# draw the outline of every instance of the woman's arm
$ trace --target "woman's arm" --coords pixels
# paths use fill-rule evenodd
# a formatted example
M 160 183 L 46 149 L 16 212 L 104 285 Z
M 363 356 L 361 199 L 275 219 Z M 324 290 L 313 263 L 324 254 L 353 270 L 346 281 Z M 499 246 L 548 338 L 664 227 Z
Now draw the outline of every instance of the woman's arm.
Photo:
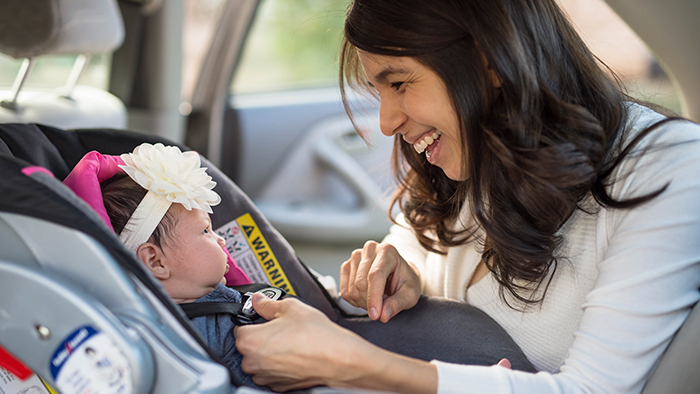
M 256 311 L 270 321 L 264 324 L 238 327 L 234 330 L 238 349 L 243 355 L 242 370 L 252 375 L 255 383 L 269 386 L 276 391 L 284 391 L 322 385 L 333 387 L 352 387 L 408 393 L 435 393 L 437 389 L 437 371 L 435 366 L 429 363 L 401 356 L 384 350 L 371 344 L 355 334 L 333 323 L 322 313 L 294 299 L 272 301 L 261 295 L 254 295 L 253 304 Z

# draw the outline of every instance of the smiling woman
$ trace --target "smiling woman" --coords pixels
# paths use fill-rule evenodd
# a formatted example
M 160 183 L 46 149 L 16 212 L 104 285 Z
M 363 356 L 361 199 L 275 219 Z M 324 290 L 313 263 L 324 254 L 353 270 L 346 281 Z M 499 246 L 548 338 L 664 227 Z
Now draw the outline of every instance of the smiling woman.
M 531 374 L 490 366 L 458 365 L 435 360 L 427 363 L 383 351 L 330 324 L 304 306 L 288 301 L 253 300 L 257 312 L 272 320 L 266 327 L 237 328 L 244 370 L 253 374 L 255 381 L 282 390 L 320 384 L 423 393 L 583 393 L 640 393 L 660 356 L 700 296 L 700 248 L 695 239 L 700 229 L 700 127 L 659 107 L 633 99 L 587 47 L 555 0 L 496 0 L 454 1 L 354 0 L 346 19 L 341 57 L 341 86 L 368 91 L 379 99 L 381 133 L 394 137 L 393 168 L 399 186 L 393 202 L 402 212 L 383 243 L 369 241 L 341 266 L 341 296 L 351 304 L 368 310 L 369 318 L 386 323 L 419 304 L 422 295 L 451 298 L 480 308 L 504 328 L 540 373 Z M 279 345 L 301 339 L 299 332 L 322 341 L 299 350 Z M 500 345 L 483 336 L 483 344 L 498 353 Z

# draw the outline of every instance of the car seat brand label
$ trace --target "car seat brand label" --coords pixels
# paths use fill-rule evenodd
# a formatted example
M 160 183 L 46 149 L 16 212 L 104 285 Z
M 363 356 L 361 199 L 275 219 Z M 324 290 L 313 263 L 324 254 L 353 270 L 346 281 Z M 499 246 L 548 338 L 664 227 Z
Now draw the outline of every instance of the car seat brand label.
M 236 262 L 246 273 L 253 283 L 266 283 L 284 290 L 289 294 L 296 294 L 284 272 L 259 228 L 250 214 L 246 213 L 216 230 L 216 232 L 226 240 L 226 246 L 230 254 Z
M 20 380 L 7 370 L 0 368 L 0 394 L 55 394 L 57 393 L 49 388 L 38 375 L 33 374 L 24 381 Z
M 57 388 L 63 394 L 128 394 L 132 392 L 131 371 L 127 359 L 123 354 L 105 334 L 101 333 L 90 326 L 83 326 L 76 330 L 64 340 L 51 357 L 49 367 Z

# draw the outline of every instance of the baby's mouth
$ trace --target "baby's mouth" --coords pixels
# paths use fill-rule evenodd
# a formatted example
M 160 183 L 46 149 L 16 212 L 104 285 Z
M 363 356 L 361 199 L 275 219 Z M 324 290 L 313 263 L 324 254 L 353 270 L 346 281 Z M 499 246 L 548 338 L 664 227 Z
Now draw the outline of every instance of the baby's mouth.
M 442 133 L 438 130 L 436 130 L 431 134 L 414 143 L 413 146 L 417 153 L 420 154 L 424 152 L 431 145 L 438 140 Z M 428 152 L 425 154 L 429 156 L 430 152 Z

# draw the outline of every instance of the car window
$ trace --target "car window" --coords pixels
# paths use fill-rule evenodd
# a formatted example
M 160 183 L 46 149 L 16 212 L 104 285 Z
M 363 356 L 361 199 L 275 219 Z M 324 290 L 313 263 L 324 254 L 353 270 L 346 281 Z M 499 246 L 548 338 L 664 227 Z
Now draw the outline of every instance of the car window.
M 681 102 L 678 90 L 664 72 L 659 63 L 647 47 L 616 13 L 602 0 L 558 0 L 562 7 L 566 11 L 582 38 L 593 52 L 599 58 L 614 71 L 624 84 L 631 96 L 662 105 L 679 113 L 681 112 Z
M 231 93 L 252 93 L 337 85 L 337 72 L 338 48 L 345 12 L 350 0 L 262 0 L 253 23 L 231 85 Z M 646 46 L 603 0 L 558 0 L 571 19 L 586 43 L 598 57 L 616 73 L 632 96 L 662 105 L 680 113 L 681 107 L 679 92 Z
M 336 86 L 338 50 L 344 16 L 350 0 L 262 0 L 249 34 L 231 85 L 231 93 L 245 93 L 287 90 L 297 88 Z M 632 96 L 658 103 L 680 113 L 681 107 L 679 92 L 646 46 L 609 7 L 603 0 L 558 0 L 594 53 L 613 69 L 623 81 Z M 188 97 L 196 76 L 198 63 L 187 59 L 201 59 L 210 36 L 223 0 L 187 0 L 185 4 L 185 38 L 198 36 L 197 45 L 189 45 L 186 39 L 183 54 L 183 97 Z M 74 55 L 51 55 L 39 57 L 26 83 L 25 87 L 59 87 L 65 83 L 75 60 Z M 79 83 L 85 85 L 106 89 L 109 81 L 110 54 L 99 54 L 93 56 Z M 0 87 L 11 87 L 23 61 L 0 53 Z M 193 35 L 193 30 L 202 33 Z
M 337 86 L 339 47 L 343 23 L 349 0 L 262 0 L 260 4 L 245 43 L 242 54 L 231 85 L 232 93 L 246 93 L 308 88 Z

